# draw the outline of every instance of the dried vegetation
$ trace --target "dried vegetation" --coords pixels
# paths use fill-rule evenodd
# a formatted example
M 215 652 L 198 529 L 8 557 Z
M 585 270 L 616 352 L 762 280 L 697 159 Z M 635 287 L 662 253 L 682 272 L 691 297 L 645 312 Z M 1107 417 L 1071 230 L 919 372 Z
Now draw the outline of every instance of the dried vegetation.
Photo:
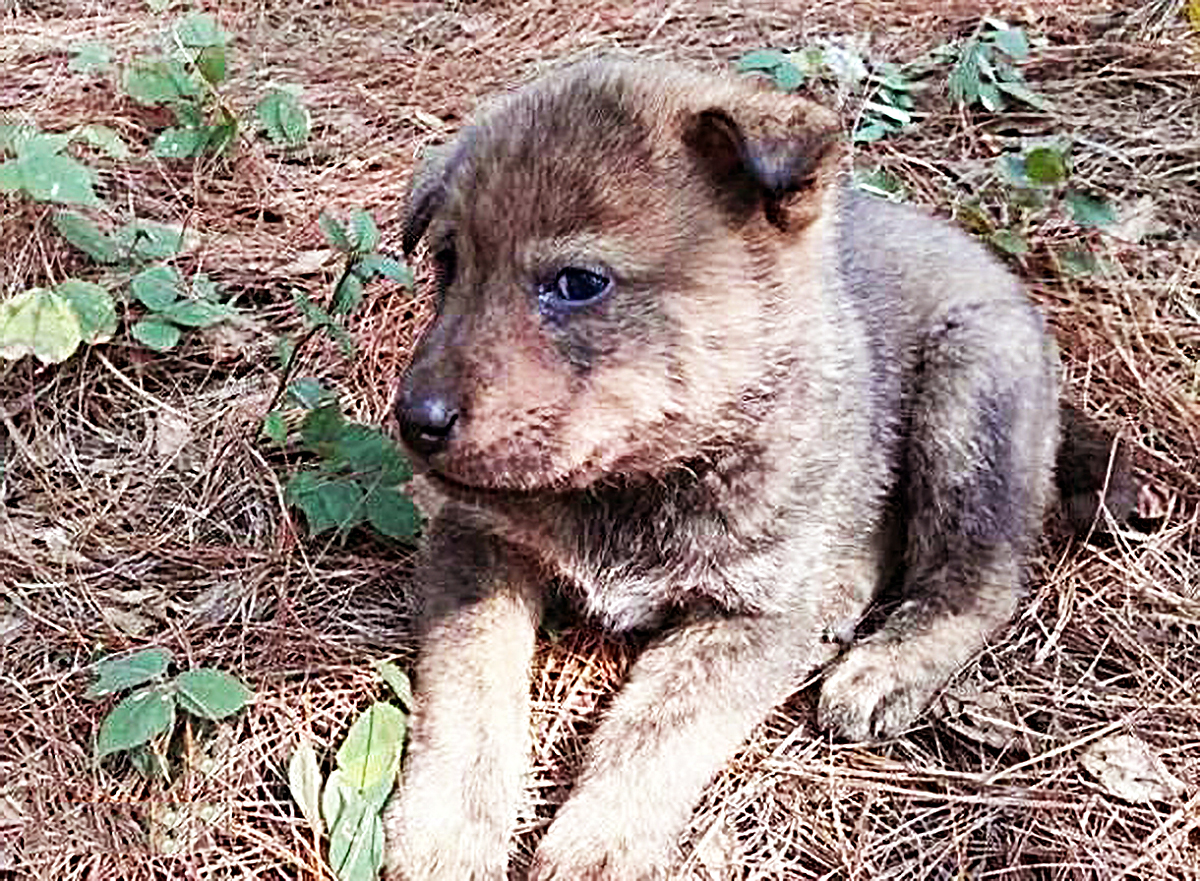
M 1019 620 L 949 690 L 928 724 L 882 746 L 831 744 L 814 731 L 811 687 L 773 715 L 708 792 L 682 850 L 689 878 L 1200 879 L 1200 154 L 1200 40 L 1178 2 L 839 3 L 679 2 L 322 3 L 231 0 L 213 8 L 236 37 L 231 98 L 248 108 L 269 81 L 301 84 L 315 123 L 312 144 L 290 156 L 249 140 L 231 161 L 125 163 L 104 179 L 108 202 L 200 231 L 202 245 L 185 258 L 235 291 L 247 320 L 157 357 L 122 337 L 51 370 L 26 361 L 0 368 L 0 876 L 76 879 L 330 878 L 285 785 L 284 765 L 301 732 L 328 755 L 378 687 L 369 658 L 411 659 L 404 550 L 356 534 L 344 545 L 306 540 L 283 508 L 276 473 L 284 458 L 255 444 L 257 423 L 276 386 L 271 337 L 297 327 L 288 291 L 328 292 L 332 272 L 319 267 L 318 211 L 366 204 L 394 242 L 407 174 L 420 147 L 454 129 L 479 97 L 527 77 L 542 64 L 602 47 L 719 65 L 754 47 L 802 45 L 822 37 L 853 35 L 868 56 L 906 61 L 996 14 L 1050 39 L 1024 67 L 1027 81 L 1048 99 L 1048 112 L 960 113 L 938 88 L 921 93 L 917 129 L 858 150 L 858 163 L 885 166 L 904 181 L 911 199 L 951 214 L 1003 147 L 1019 138 L 1061 133 L 1074 141 L 1075 177 L 1122 208 L 1121 228 L 1089 240 L 1110 265 L 1106 275 L 1075 279 L 1057 270 L 1049 248 L 1072 232 L 1053 219 L 1041 222 L 1019 267 L 1059 333 L 1070 395 L 1126 434 L 1143 484 L 1143 520 L 1109 540 L 1047 541 Z M 144 149 L 165 121 L 119 95 L 107 81 L 68 73 L 68 48 L 87 40 L 124 48 L 147 42 L 155 24 L 140 0 L 7 0 L 0 17 L 0 112 L 24 114 L 47 130 L 103 121 Z M 120 760 L 97 767 L 89 756 L 104 705 L 84 700 L 88 665 L 102 655 L 153 642 L 189 662 L 227 668 L 254 686 L 258 702 L 231 722 L 189 732 L 171 783 L 148 783 Z M 577 766 L 586 734 L 631 654 L 580 629 L 547 648 L 534 688 L 541 745 L 514 862 L 522 865 Z M 350 363 L 333 346 L 308 348 L 302 368 L 339 388 L 356 417 L 377 421 L 428 304 L 380 286 L 353 326 L 363 351 Z M 86 268 L 52 231 L 43 207 L 6 201 L 0 221 L 0 290 L 5 296 Z M 1139 791 L 1125 786 L 1115 734 L 1148 749 Z

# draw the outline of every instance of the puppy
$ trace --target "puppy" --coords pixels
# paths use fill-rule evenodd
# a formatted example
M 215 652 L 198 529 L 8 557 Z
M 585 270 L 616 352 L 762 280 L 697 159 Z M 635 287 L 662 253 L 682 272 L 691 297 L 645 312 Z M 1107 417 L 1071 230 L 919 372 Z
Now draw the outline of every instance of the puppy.
M 678 837 L 703 789 L 762 719 L 816 669 L 827 665 L 818 711 L 821 725 L 850 740 L 890 737 L 910 726 L 941 685 L 1012 615 L 1052 489 L 1059 425 L 1056 352 L 1041 318 L 1013 277 L 966 235 L 915 211 L 868 198 L 841 185 L 843 152 L 834 115 L 812 103 L 747 79 L 712 76 L 658 64 L 593 60 L 561 70 L 494 103 L 415 175 L 403 233 L 406 254 L 426 239 L 439 285 L 437 313 L 402 380 L 395 407 L 403 440 L 446 501 L 428 529 L 415 583 L 423 609 L 416 707 L 403 782 L 385 818 L 389 877 L 411 879 L 503 879 L 528 755 L 530 661 L 547 586 L 566 592 L 590 618 L 613 631 L 658 630 L 593 736 L 584 772 L 538 846 L 529 877 L 540 881 L 665 878 Z M 885 586 L 901 599 L 880 627 L 852 642 L 857 621 Z

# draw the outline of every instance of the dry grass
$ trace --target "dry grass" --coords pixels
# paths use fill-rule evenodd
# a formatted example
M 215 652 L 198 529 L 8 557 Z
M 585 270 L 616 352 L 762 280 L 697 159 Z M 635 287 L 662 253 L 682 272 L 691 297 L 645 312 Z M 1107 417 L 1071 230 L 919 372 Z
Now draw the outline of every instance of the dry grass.
M 0 878 L 330 878 L 287 791 L 283 769 L 299 734 L 307 732 L 327 759 L 357 711 L 380 691 L 370 659 L 410 660 L 405 551 L 356 534 L 344 546 L 303 539 L 283 507 L 277 473 L 293 460 L 255 445 L 256 424 L 275 389 L 272 337 L 298 328 L 288 291 L 329 292 L 330 270 L 300 274 L 291 263 L 322 244 L 314 220 L 321 209 L 367 204 L 393 242 L 407 173 L 420 147 L 454 129 L 479 96 L 525 78 L 541 64 L 601 47 L 722 65 L 748 49 L 853 33 L 873 56 L 904 61 L 975 25 L 983 13 L 1008 17 L 1049 38 L 1025 68 L 1052 111 L 963 116 L 936 89 L 921 97 L 922 124 L 911 134 L 859 149 L 859 165 L 883 165 L 904 179 L 910 199 L 952 214 L 984 177 L 1000 150 L 1023 137 L 1058 133 L 1074 140 L 1076 177 L 1124 206 L 1151 210 L 1158 231 L 1138 243 L 1095 233 L 1089 241 L 1111 264 L 1107 276 L 1077 281 L 1058 272 L 1049 250 L 1074 232 L 1052 217 L 1038 223 L 1021 270 L 1058 330 L 1072 396 L 1125 431 L 1158 516 L 1103 542 L 1047 542 L 1026 604 L 1011 630 L 958 679 L 928 723 L 883 746 L 832 745 L 813 730 L 811 687 L 768 720 L 704 799 L 682 850 L 690 878 L 923 878 L 1200 879 L 1200 344 L 1200 42 L 1175 3 L 812 3 L 786 13 L 778 3 L 513 2 L 340 4 L 230 1 L 214 8 L 238 39 L 230 99 L 247 108 L 271 81 L 301 84 L 316 125 L 312 144 L 291 158 L 249 139 L 232 162 L 178 164 L 142 159 L 106 174 L 108 202 L 200 230 L 202 245 L 182 261 L 222 280 L 249 317 L 230 333 L 193 337 L 174 355 L 153 358 L 122 336 L 53 370 L 25 362 L 0 367 Z M 84 121 L 106 122 L 144 150 L 165 120 L 123 98 L 108 81 L 69 74 L 66 49 L 86 39 L 126 49 L 144 44 L 155 26 L 140 0 L 6 0 L 0 21 L 0 108 L 56 130 Z M 103 655 L 148 644 L 167 645 L 188 664 L 220 665 L 254 685 L 256 704 L 229 723 L 188 730 L 171 784 L 147 783 L 120 760 L 95 766 L 90 747 L 106 705 L 84 700 L 88 665 Z M 540 747 L 514 860 L 522 865 L 576 769 L 585 737 L 633 651 L 578 630 L 546 650 L 534 691 Z M 427 304 L 380 287 L 353 325 L 363 350 L 349 362 L 331 346 L 306 348 L 302 369 L 338 387 L 359 419 L 379 420 Z M 90 269 L 51 232 L 44 208 L 6 200 L 0 222 L 0 290 L 5 295 Z M 1080 766 L 1087 746 L 1114 732 L 1140 737 L 1186 785 L 1164 801 L 1124 802 Z

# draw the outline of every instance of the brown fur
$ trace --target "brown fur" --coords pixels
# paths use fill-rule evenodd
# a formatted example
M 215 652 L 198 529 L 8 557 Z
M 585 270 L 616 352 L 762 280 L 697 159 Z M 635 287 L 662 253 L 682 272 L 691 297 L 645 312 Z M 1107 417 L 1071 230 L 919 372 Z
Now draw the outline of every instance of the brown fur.
M 527 753 L 529 664 L 547 585 L 555 582 L 600 624 L 617 630 L 660 629 L 594 735 L 585 771 L 537 849 L 532 879 L 652 879 L 668 874 L 675 842 L 703 788 L 762 718 L 815 669 L 830 662 L 820 700 L 820 722 L 847 739 L 888 737 L 909 727 L 942 683 L 1011 616 L 1048 498 L 1058 435 L 1056 356 L 1039 315 L 1011 276 L 966 235 L 914 211 L 867 199 L 843 187 L 836 119 L 815 105 L 744 80 L 697 74 L 669 66 L 602 61 L 568 67 L 496 103 L 419 172 L 403 233 L 407 250 L 426 237 L 442 284 L 439 311 L 402 382 L 397 408 L 402 433 L 447 501 L 431 525 L 416 581 L 424 607 L 415 717 L 403 784 L 385 819 L 391 878 L 503 879 Z M 896 584 L 902 600 L 878 630 L 842 651 L 829 634 L 849 634 L 881 589 Z M 588 293 L 611 283 L 587 302 L 565 302 L 559 293 Z

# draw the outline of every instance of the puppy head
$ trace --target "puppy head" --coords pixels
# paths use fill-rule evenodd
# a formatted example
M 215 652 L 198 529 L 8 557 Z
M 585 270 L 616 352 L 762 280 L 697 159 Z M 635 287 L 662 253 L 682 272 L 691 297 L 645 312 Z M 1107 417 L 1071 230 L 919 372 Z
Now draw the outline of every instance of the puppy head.
M 395 403 L 402 435 L 411 450 L 448 484 L 477 489 L 524 491 L 584 487 L 604 478 L 651 476 L 743 440 L 771 395 L 769 359 L 799 357 L 786 330 L 803 320 L 802 285 L 818 278 L 822 236 L 837 170 L 836 120 L 808 101 L 765 90 L 752 82 L 700 75 L 668 66 L 600 61 L 569 67 L 508 96 L 423 164 L 414 179 L 403 230 L 406 253 L 427 238 L 439 290 L 437 315 L 418 346 Z M 799 279 L 792 270 L 798 253 L 812 258 Z

